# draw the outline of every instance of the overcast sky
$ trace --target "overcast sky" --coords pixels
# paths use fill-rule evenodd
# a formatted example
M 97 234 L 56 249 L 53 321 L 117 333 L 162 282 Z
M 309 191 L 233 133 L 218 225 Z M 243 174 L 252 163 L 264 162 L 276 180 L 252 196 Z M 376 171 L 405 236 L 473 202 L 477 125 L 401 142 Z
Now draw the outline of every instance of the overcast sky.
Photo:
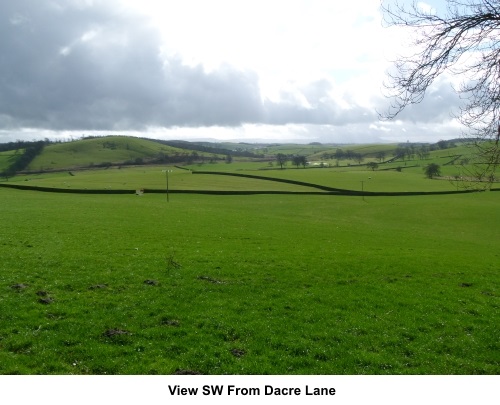
M 379 0 L 334 1 L 318 0 L 162 0 L 17 0 L 0 2 L 0 143 L 18 139 L 67 138 L 93 134 L 126 134 L 171 139 L 212 139 L 246 141 L 341 142 L 435 141 L 461 136 L 461 129 L 450 116 L 460 103 L 446 77 L 433 86 L 423 103 L 410 109 L 395 122 L 379 122 L 377 111 L 386 111 L 390 102 L 382 94 L 385 74 L 391 63 L 404 48 L 408 33 L 383 26 Z M 441 2 L 435 0 L 419 3 L 429 10 Z

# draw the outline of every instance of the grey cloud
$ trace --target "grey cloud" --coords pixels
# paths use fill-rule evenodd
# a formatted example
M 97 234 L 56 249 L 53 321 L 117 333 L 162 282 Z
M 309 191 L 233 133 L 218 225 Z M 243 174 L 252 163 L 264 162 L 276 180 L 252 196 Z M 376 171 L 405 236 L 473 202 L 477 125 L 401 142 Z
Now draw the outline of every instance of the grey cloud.
M 224 66 L 208 73 L 200 66 L 185 66 L 180 58 L 171 57 L 166 61 L 160 53 L 162 43 L 158 32 L 142 17 L 125 13 L 119 9 L 118 1 L 106 0 L 83 1 L 79 0 L 17 0 L 0 2 L 0 130 L 18 130 L 24 128 L 35 128 L 58 131 L 94 130 L 125 131 L 144 130 L 150 127 L 169 127 L 238 126 L 244 123 L 258 123 L 275 125 L 294 124 L 345 126 L 359 124 L 365 127 L 376 120 L 376 113 L 353 102 L 350 108 L 341 107 L 330 95 L 332 88 L 327 80 L 316 81 L 298 90 L 301 94 L 283 93 L 280 101 L 262 100 L 259 88 L 259 79 L 255 73 Z M 445 120 L 447 116 L 446 103 L 453 103 L 452 92 L 439 90 L 434 97 L 431 93 L 424 104 L 410 108 L 400 116 L 406 120 L 413 121 Z
M 370 122 L 376 119 L 376 112 L 353 103 L 348 107 L 341 107 L 329 94 L 332 89 L 332 85 L 327 80 L 321 80 L 310 83 L 299 90 L 303 100 L 299 99 L 296 94 L 282 93 L 279 103 L 268 100 L 264 103 L 268 123 L 277 125 L 290 123 L 299 124 L 334 125 L 341 126 L 351 123 L 361 123 Z
M 136 16 L 125 15 L 114 12 L 109 2 L 86 7 L 76 1 L 59 3 L 20 0 L 0 4 L 0 13 L 3 19 L 0 30 L 0 124 L 12 127 L 38 127 L 58 130 L 69 129 L 141 129 L 154 126 L 238 125 L 244 122 L 258 121 L 263 116 L 257 77 L 253 74 L 224 67 L 208 74 L 200 67 L 185 67 L 180 59 L 171 58 L 166 64 L 160 56 L 160 39 L 157 32 Z M 64 4 L 66 7 L 54 7 L 53 4 Z
M 432 84 L 428 90 L 423 101 L 420 103 L 407 106 L 397 117 L 397 119 L 415 124 L 420 123 L 426 124 L 433 123 L 443 123 L 448 121 L 452 118 L 453 114 L 458 112 L 463 104 L 463 102 L 449 81 L 445 79 L 440 79 Z

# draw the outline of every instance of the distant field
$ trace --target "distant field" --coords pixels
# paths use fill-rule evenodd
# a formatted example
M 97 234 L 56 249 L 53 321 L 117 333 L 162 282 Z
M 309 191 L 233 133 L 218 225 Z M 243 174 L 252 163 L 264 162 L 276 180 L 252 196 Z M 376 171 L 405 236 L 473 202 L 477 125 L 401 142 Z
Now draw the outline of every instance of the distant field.
M 271 181 L 225 176 L 198 174 L 172 166 L 143 166 L 139 167 L 131 167 L 52 172 L 16 176 L 9 180 L 9 184 L 16 184 L 41 187 L 83 189 L 121 189 L 130 190 L 145 189 L 166 190 L 166 175 L 164 170 L 169 170 L 169 187 L 171 191 L 182 190 L 210 190 L 229 191 L 233 190 L 264 191 L 319 191 L 313 188 Z M 188 167 L 195 171 L 225 172 L 239 174 L 297 181 L 335 188 L 358 191 L 377 192 L 416 192 L 460 190 L 462 186 L 451 179 L 460 173 L 460 169 L 455 166 L 441 166 L 443 179 L 427 179 L 423 171 L 424 165 L 414 166 L 410 162 L 399 172 L 395 170 L 370 170 L 366 166 L 350 167 L 300 168 L 289 168 L 281 170 L 261 162 L 238 162 L 230 164 L 221 163 L 215 164 L 192 165 Z
M 2 224 L 0 279 L 2 310 L 0 314 L 0 374 L 166 374 L 192 372 L 206 374 L 496 374 L 500 373 L 498 233 L 500 193 L 491 192 L 462 195 L 373 198 L 287 195 L 223 196 L 173 195 L 168 204 L 163 195 L 74 195 L 0 189 Z M 180 181 L 181 174 L 173 173 L 172 182 Z
M 163 170 L 169 170 L 169 187 L 170 191 L 181 190 L 209 190 L 228 191 L 232 190 L 263 191 L 314 191 L 307 187 L 254 179 L 245 179 L 234 177 L 211 175 L 194 175 L 190 171 L 179 169 L 175 167 L 155 166 L 146 166 L 138 168 L 121 168 L 97 169 L 74 172 L 46 173 L 38 175 L 19 176 L 9 183 L 18 183 L 24 185 L 55 188 L 92 189 L 100 190 L 109 189 L 115 189 L 134 190 L 143 189 L 166 190 L 166 174 Z
M 31 173 L 27 176 L 8 177 L 10 182 L 42 180 L 41 184 L 53 187 L 91 187 L 94 183 L 98 188 L 123 186 L 157 188 L 160 184 L 155 173 L 156 166 L 142 168 L 143 164 L 184 165 L 194 171 L 219 171 L 251 174 L 256 171 L 264 176 L 303 181 L 327 186 L 357 190 L 366 184 L 373 191 L 446 191 L 456 187 L 446 182 L 423 182 L 423 169 L 430 163 L 439 164 L 443 178 L 471 177 L 469 169 L 474 162 L 471 148 L 460 142 L 445 149 L 439 149 L 438 145 L 402 144 L 329 145 L 325 144 L 259 144 L 174 142 L 175 148 L 150 139 L 122 136 L 95 137 L 60 143 L 47 143 L 38 155 L 26 165 L 14 169 L 20 173 Z M 294 191 L 286 186 L 253 180 L 244 185 L 229 178 L 222 179 L 205 177 L 205 187 L 211 190 L 220 189 L 243 189 L 249 186 L 253 191 L 263 186 L 262 191 Z M 305 156 L 310 165 L 307 172 L 300 172 L 292 162 L 292 156 Z M 197 180 L 188 182 L 184 176 L 172 187 L 182 190 L 199 188 Z M 13 151 L 0 153 L 0 170 L 5 170 L 13 161 Z M 119 173 L 112 170 L 108 172 L 90 171 L 79 172 L 83 169 L 93 169 L 105 167 L 128 169 Z M 276 160 L 277 153 L 289 156 L 282 171 Z M 55 171 L 79 173 L 69 181 Z M 140 166 L 137 170 L 145 170 L 146 175 L 127 170 L 133 166 Z M 325 164 L 324 173 L 311 169 L 318 164 Z M 338 149 L 344 151 L 344 155 L 338 159 L 333 156 Z M 416 153 L 426 147 L 429 153 L 424 157 Z M 368 163 L 378 165 L 371 170 L 367 167 Z M 401 150 L 413 150 L 413 154 L 402 153 Z M 399 171 L 406 176 L 393 175 Z M 242 151 L 252 152 L 246 155 Z
M 214 190 L 227 191 L 231 190 L 268 191 L 313 191 L 312 188 L 271 181 L 224 176 L 197 174 L 174 167 L 156 166 L 139 167 L 113 168 L 66 172 L 48 173 L 21 176 L 11 179 L 9 183 L 45 187 L 83 189 L 123 189 L 134 190 L 144 188 L 164 190 L 166 186 L 166 174 L 161 170 L 172 170 L 169 174 L 169 190 Z M 390 171 L 370 171 L 366 167 L 354 168 L 340 168 L 269 170 L 230 170 L 240 166 L 234 165 L 207 165 L 191 167 L 195 170 L 219 171 L 281 179 L 293 180 L 335 188 L 360 191 L 362 187 L 364 191 L 414 192 L 419 191 L 449 191 L 457 189 L 457 185 L 447 180 L 430 180 L 425 177 L 421 167 L 406 170 L 402 172 Z

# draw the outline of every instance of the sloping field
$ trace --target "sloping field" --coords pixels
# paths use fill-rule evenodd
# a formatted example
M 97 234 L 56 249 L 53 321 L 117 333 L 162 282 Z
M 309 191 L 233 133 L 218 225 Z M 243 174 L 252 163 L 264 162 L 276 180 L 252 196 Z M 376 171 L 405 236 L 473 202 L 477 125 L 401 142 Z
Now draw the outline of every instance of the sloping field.
M 23 176 L 18 176 L 15 180 L 8 183 L 29 186 L 67 189 L 118 190 L 136 190 L 140 189 L 153 190 L 166 190 L 166 174 L 165 170 L 169 170 L 169 190 L 173 192 L 180 190 L 245 191 L 292 191 L 299 192 L 320 190 L 310 187 L 263 180 L 229 176 L 211 175 L 194 175 L 189 171 L 174 167 L 156 166 L 146 166 L 134 168 L 117 168 L 86 170 L 74 172 L 47 173 Z
M 121 136 L 106 137 L 80 140 L 68 143 L 52 144 L 45 147 L 42 154 L 33 160 L 28 169 L 35 171 L 42 170 L 67 169 L 95 164 L 96 165 L 106 162 L 119 163 L 126 161 L 133 161 L 138 158 L 144 159 L 154 157 L 161 153 L 170 154 L 186 152 L 184 150 L 160 144 L 156 142 L 138 138 Z
M 430 180 L 425 177 L 421 167 L 414 170 L 401 172 L 391 171 L 373 171 L 363 168 L 344 170 L 329 168 L 322 168 L 320 169 L 299 169 L 250 171 L 238 171 L 234 174 L 247 174 L 265 177 L 282 179 L 300 181 L 335 188 L 358 191 L 364 190 L 374 192 L 404 192 L 427 191 L 451 191 L 457 189 L 456 185 L 446 180 Z

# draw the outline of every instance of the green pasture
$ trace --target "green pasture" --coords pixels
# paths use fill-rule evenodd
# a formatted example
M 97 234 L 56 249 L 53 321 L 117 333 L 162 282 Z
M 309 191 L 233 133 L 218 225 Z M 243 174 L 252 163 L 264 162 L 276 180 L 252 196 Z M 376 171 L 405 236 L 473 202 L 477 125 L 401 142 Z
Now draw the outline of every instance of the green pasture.
M 243 191 L 293 191 L 297 192 L 310 191 L 319 191 L 314 188 L 265 180 L 215 175 L 197 175 L 189 171 L 170 166 L 145 166 L 132 168 L 128 167 L 119 169 L 117 168 L 86 170 L 80 171 L 36 174 L 32 175 L 18 176 L 10 180 L 8 184 L 19 184 L 29 186 L 44 187 L 64 189 L 121 190 L 137 190 L 141 189 L 166 190 L 167 176 L 166 170 L 168 170 L 169 190 L 173 192 L 180 190 Z
M 2 219 L 0 277 L 0 374 L 170 374 L 177 373 L 232 374 L 496 374 L 500 373 L 500 346 L 498 225 L 500 221 L 499 192 L 413 197 L 369 197 L 286 195 L 225 196 L 172 195 L 168 204 L 164 194 L 124 195 L 101 195 L 44 193 L 0 188 Z M 189 174 L 172 173 L 172 188 L 177 180 Z M 83 173 L 67 177 L 76 182 Z
M 373 171 L 364 166 L 338 167 L 312 168 L 288 168 L 282 170 L 278 168 L 262 170 L 231 170 L 235 166 L 212 165 L 199 167 L 189 166 L 194 170 L 200 170 L 230 172 L 237 174 L 247 174 L 280 179 L 293 180 L 342 189 L 360 191 L 363 186 L 364 191 L 380 192 L 382 191 L 395 192 L 438 191 L 450 191 L 457 190 L 457 183 L 447 180 L 427 179 L 423 171 L 424 165 L 416 167 L 404 167 L 400 173 L 395 170 L 377 170 Z M 459 170 L 452 166 L 448 168 L 442 168 L 442 176 L 453 176 Z M 281 184 L 273 182 L 272 184 Z
M 65 172 L 47 173 L 17 176 L 9 180 L 9 184 L 17 184 L 42 187 L 69 189 L 107 189 L 114 190 L 123 189 L 128 190 L 147 189 L 166 190 L 166 174 L 163 170 L 169 170 L 169 189 L 174 192 L 178 190 L 207 190 L 226 191 L 237 190 L 260 191 L 319 191 L 314 188 L 272 181 L 272 179 L 294 180 L 317 185 L 349 190 L 379 192 L 452 191 L 457 189 L 457 184 L 447 180 L 426 179 L 421 167 L 409 169 L 400 172 L 392 171 L 372 171 L 365 167 L 351 168 L 317 168 L 276 170 L 229 170 L 238 166 L 221 166 L 219 171 L 215 165 L 190 166 L 195 170 L 217 171 L 258 176 L 270 179 L 268 180 L 253 179 L 212 174 L 194 174 L 190 171 L 168 166 L 150 166 L 100 169 Z
M 152 166 L 130 167 L 54 172 L 16 176 L 9 179 L 9 184 L 68 189 L 105 189 L 114 190 L 123 189 L 128 190 L 147 189 L 166 190 L 166 175 L 165 170 L 169 170 L 169 189 L 174 192 L 178 190 L 205 190 L 228 191 L 234 190 L 263 191 L 318 191 L 310 187 L 300 186 L 273 181 L 273 179 L 293 180 L 323 186 L 348 190 L 374 192 L 416 192 L 461 190 L 461 185 L 453 181 L 453 177 L 460 174 L 460 167 L 441 165 L 442 179 L 426 179 L 423 170 L 424 166 L 403 166 L 401 172 L 394 170 L 371 170 L 364 166 L 313 168 L 293 168 L 281 169 L 268 167 L 262 162 L 228 163 L 208 164 L 188 166 L 194 171 L 203 171 L 233 173 L 237 175 L 249 175 L 265 177 L 270 180 L 252 179 L 212 174 L 194 174 L 190 171 L 171 166 Z

